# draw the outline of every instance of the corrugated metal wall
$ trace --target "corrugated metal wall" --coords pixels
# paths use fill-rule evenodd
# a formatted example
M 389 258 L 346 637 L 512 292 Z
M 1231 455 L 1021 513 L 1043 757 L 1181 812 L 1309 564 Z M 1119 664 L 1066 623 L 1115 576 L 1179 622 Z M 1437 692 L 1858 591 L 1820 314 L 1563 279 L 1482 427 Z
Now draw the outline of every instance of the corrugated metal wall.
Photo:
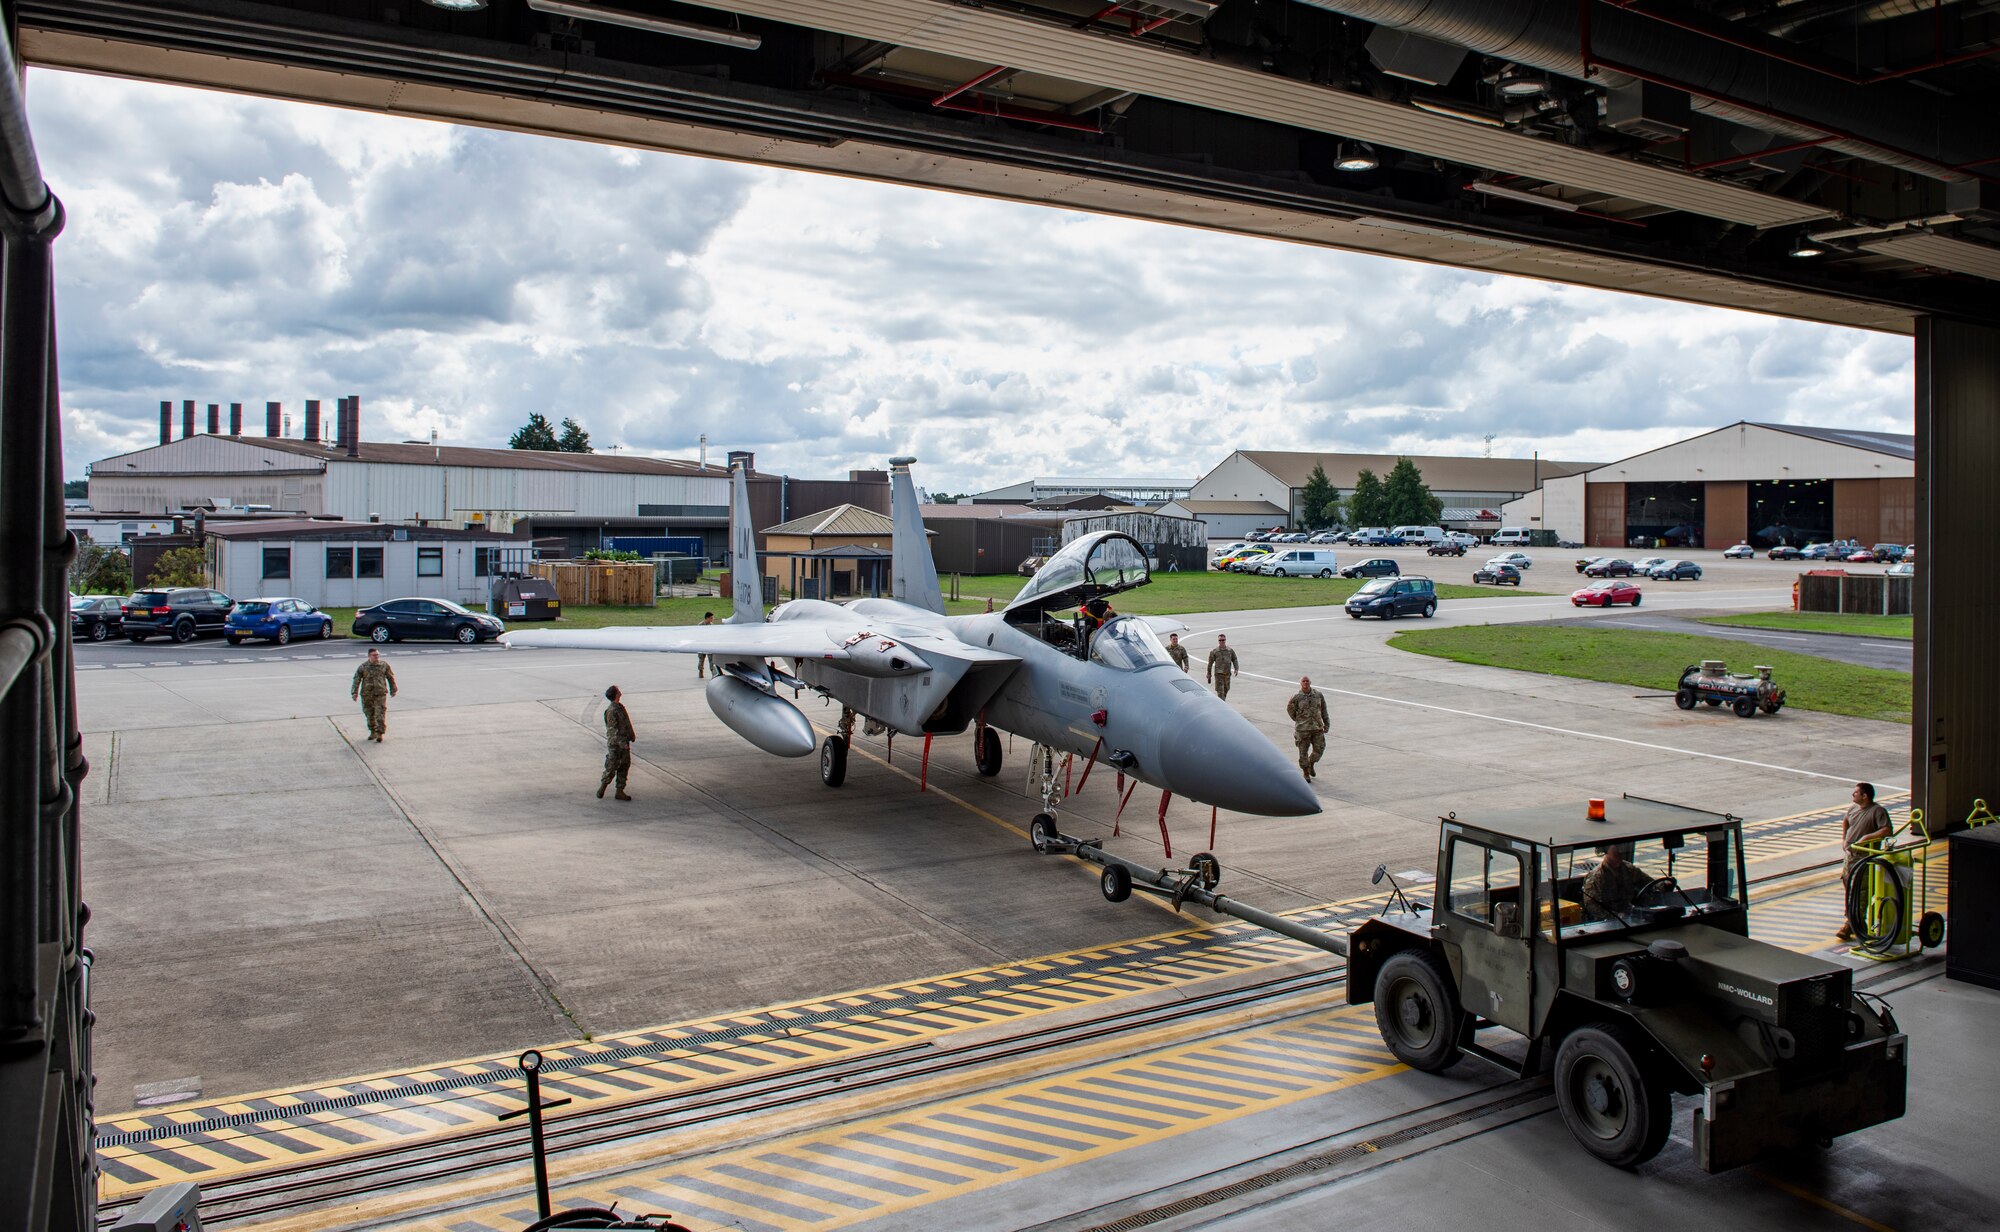
M 1037 539 L 1058 537 L 1055 525 L 1012 520 L 951 518 L 927 524 L 936 533 L 930 538 L 934 560 L 939 574 L 956 573 L 974 575 L 1012 573 L 1032 553 Z
M 1936 823 L 1962 824 L 1975 798 L 2000 801 L 2000 706 L 1994 705 L 1995 685 L 2000 679 L 2000 639 L 1993 635 L 1993 616 L 2000 608 L 2000 538 L 1992 528 L 1994 475 L 2000 474 L 2000 329 L 1919 317 L 1916 332 L 1917 571 L 1916 575 L 1912 752 L 1916 801 Z
M 1589 546 L 1618 549 L 1626 547 L 1625 538 L 1626 484 L 1619 483 L 1586 483 L 1586 541 Z
M 1880 512 L 1879 541 L 1912 544 L 1917 542 L 1916 495 L 1916 482 L 1914 478 L 1885 478 L 1879 481 L 1879 506 Z
M 1743 481 L 1706 482 L 1703 500 L 1704 510 L 1704 546 L 1719 549 L 1748 540 L 1748 483 Z
M 1866 547 L 1881 541 L 1880 534 L 1879 479 L 1838 479 L 1834 481 L 1834 512 L 1833 525 L 1835 538 L 1856 540 Z

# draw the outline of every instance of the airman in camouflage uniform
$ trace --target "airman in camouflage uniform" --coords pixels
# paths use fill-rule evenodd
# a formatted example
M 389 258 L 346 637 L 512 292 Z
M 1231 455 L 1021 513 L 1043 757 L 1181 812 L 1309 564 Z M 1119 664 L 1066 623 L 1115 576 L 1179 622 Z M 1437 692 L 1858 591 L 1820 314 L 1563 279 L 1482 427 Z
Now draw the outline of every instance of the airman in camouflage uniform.
M 603 776 L 596 795 L 601 799 L 615 780 L 616 788 L 615 798 L 622 801 L 632 800 L 626 791 L 631 764 L 631 745 L 636 735 L 627 711 L 620 700 L 623 692 L 614 684 L 606 689 L 605 695 L 607 702 L 603 717 L 607 744 Z
M 351 698 L 358 697 L 369 728 L 369 740 L 381 743 L 386 732 L 386 708 L 388 699 L 399 691 L 392 668 L 381 659 L 379 650 L 370 648 L 366 661 L 358 667 L 352 679 Z
M 1166 650 L 1171 660 L 1184 672 L 1189 672 L 1190 657 L 1187 650 L 1179 641 L 1177 632 L 1170 635 Z
M 1233 674 L 1238 670 L 1239 664 L 1236 652 L 1227 645 L 1226 635 L 1218 634 L 1216 647 L 1209 653 L 1207 661 L 1207 677 L 1217 696 L 1226 699 Z
M 1310 677 L 1301 677 L 1299 691 L 1288 700 L 1287 711 L 1295 726 L 1295 743 L 1298 750 L 1300 767 L 1305 778 L 1310 780 L 1316 777 L 1315 765 L 1325 751 L 1325 737 L 1330 725 L 1327 704 L 1324 694 L 1312 688 Z
M 711 656 L 704 654 L 697 654 L 697 660 L 698 678 L 703 678 L 710 674 L 712 663 Z M 704 612 L 700 625 L 709 626 L 715 623 L 714 612 Z M 715 674 L 720 674 L 718 667 Z

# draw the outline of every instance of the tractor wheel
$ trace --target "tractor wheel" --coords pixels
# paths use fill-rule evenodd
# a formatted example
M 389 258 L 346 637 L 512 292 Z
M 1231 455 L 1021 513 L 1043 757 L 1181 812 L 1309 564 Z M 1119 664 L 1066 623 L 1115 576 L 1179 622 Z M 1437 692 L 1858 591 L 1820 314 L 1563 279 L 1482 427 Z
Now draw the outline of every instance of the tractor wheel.
M 1680 687 L 1675 694 L 1676 705 L 1683 710 L 1691 710 L 1695 707 L 1698 697 L 1692 688 Z
M 997 734 L 990 726 L 982 729 L 975 741 L 975 767 L 980 776 L 990 778 L 996 776 L 1002 768 L 1002 746 Z
M 1738 698 L 1733 705 L 1733 709 L 1736 715 L 1741 718 L 1750 718 L 1754 716 L 1757 710 L 1757 703 L 1751 698 Z
M 823 784 L 831 788 L 838 788 L 844 781 L 847 767 L 848 749 L 846 740 L 837 735 L 827 736 L 821 746 L 820 769 Z
M 1375 979 L 1375 1015 L 1382 1039 L 1396 1057 L 1411 1068 L 1432 1073 L 1444 1072 L 1461 1057 L 1458 1036 L 1463 1014 L 1447 967 L 1439 957 L 1424 950 L 1404 950 L 1388 958 Z
M 1621 1023 L 1601 1023 L 1578 1028 L 1563 1041 L 1555 1061 L 1554 1084 L 1560 1115 L 1580 1145 L 1600 1160 L 1619 1167 L 1633 1167 L 1656 1156 L 1669 1138 L 1672 1113 L 1671 1096 L 1643 1046 L 1639 1034 Z

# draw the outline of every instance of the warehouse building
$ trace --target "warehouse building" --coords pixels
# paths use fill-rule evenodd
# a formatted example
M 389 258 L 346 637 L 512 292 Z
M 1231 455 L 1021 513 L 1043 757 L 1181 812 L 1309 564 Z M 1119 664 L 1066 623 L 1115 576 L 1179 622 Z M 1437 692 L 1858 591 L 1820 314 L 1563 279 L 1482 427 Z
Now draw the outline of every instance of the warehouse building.
M 1384 480 L 1402 455 L 1385 455 L 1276 451 L 1236 451 L 1193 484 L 1187 496 L 1159 509 L 1161 513 L 1204 520 L 1211 538 L 1237 538 L 1252 530 L 1304 526 L 1304 490 L 1317 466 L 1343 498 L 1353 490 L 1359 474 L 1364 468 Z M 1547 460 L 1410 455 L 1432 492 L 1444 505 L 1441 526 L 1489 535 L 1500 526 L 1502 507 L 1554 477 L 1589 469 L 1596 464 Z
M 1503 509 L 1505 524 L 1552 530 L 1561 540 L 1614 549 L 1663 545 L 1722 548 L 1744 541 L 1758 547 L 1851 538 L 1865 544 L 1916 542 L 1914 436 L 1744 421 L 1580 473 L 1560 477 Z
M 963 502 L 977 504 L 1046 504 L 1078 497 L 1106 496 L 1116 503 L 1143 507 L 1154 506 L 1188 495 L 1192 481 L 1182 478 L 1079 477 L 1039 477 L 1007 486 L 966 496 Z
M 182 423 L 187 433 L 172 440 L 170 404 L 163 404 L 161 444 L 94 462 L 88 472 L 93 510 L 156 518 L 190 509 L 260 508 L 308 517 L 489 530 L 565 540 L 572 553 L 602 546 L 613 536 L 699 536 L 711 558 L 725 552 L 731 495 L 728 466 L 604 453 L 568 453 L 443 445 L 427 442 L 370 442 L 359 439 L 360 399 L 341 399 L 332 440 L 324 439 L 317 404 L 308 404 L 302 439 L 281 435 L 283 421 L 276 409 L 267 414 L 265 435 L 195 433 L 191 403 Z M 887 472 L 851 471 L 846 481 L 812 481 L 755 472 L 753 454 L 731 453 L 751 467 L 752 522 L 763 527 L 846 503 L 887 513 L 889 490 Z M 230 428 L 241 429 L 240 416 L 232 409 Z

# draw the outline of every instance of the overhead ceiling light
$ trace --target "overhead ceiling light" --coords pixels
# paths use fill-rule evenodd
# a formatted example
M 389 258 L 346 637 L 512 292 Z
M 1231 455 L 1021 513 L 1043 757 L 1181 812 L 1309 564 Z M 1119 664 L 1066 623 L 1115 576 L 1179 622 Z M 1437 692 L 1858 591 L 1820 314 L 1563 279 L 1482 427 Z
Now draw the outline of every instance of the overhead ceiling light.
M 737 30 L 712 27 L 569 0 L 527 0 L 528 8 L 538 12 L 632 28 L 747 50 L 756 50 L 761 47 L 761 36 Z
M 1829 249 L 1807 236 L 1801 236 L 1794 243 L 1788 254 L 1795 258 L 1810 258 L 1824 255 Z
M 1372 147 L 1365 143 L 1341 141 L 1336 148 L 1335 168 L 1344 172 L 1362 172 L 1378 169 L 1379 159 Z
M 430 6 L 451 12 L 466 12 L 482 10 L 487 7 L 487 0 L 425 0 Z
M 1512 99 L 1522 99 L 1539 96 L 1548 92 L 1549 84 L 1546 78 L 1516 68 L 1502 74 L 1497 80 L 1496 88 L 1502 96 Z

